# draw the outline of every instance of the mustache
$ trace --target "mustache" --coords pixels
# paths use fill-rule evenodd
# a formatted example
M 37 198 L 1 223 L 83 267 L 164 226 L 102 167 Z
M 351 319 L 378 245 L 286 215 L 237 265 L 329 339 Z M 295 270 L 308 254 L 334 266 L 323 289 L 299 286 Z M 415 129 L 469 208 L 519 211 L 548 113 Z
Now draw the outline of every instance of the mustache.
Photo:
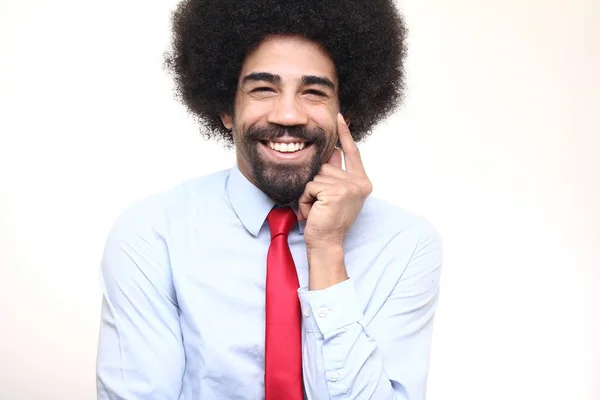
M 307 142 L 311 142 L 317 145 L 324 144 L 326 139 L 326 133 L 320 128 L 309 129 L 303 126 L 287 126 L 271 124 L 263 127 L 253 126 L 248 129 L 244 135 L 247 140 L 268 141 L 286 136 L 297 139 L 300 139 Z

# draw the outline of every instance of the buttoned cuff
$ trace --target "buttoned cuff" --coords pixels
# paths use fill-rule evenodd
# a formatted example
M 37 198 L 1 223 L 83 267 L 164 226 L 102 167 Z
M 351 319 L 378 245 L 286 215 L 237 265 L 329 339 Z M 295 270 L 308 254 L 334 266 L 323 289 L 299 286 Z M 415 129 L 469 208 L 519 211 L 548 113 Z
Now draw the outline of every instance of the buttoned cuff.
M 304 329 L 308 332 L 319 332 L 324 335 L 359 321 L 363 318 L 363 311 L 360 305 L 353 281 L 349 279 L 322 290 L 310 291 L 305 287 L 298 289 L 298 293 L 303 315 L 303 322 Z

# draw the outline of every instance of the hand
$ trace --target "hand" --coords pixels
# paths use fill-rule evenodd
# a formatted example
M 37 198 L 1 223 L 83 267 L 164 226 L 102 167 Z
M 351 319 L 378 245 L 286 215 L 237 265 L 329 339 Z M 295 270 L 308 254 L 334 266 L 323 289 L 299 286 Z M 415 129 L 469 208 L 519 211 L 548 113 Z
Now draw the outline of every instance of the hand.
M 304 192 L 299 199 L 299 220 L 307 220 L 304 232 L 304 238 L 308 249 L 335 247 L 341 248 L 344 238 L 362 209 L 365 201 L 372 191 L 372 185 L 366 174 L 358 149 L 342 116 L 338 112 L 338 133 L 340 142 L 345 155 L 346 171 L 342 169 L 342 157 L 339 150 L 334 151 L 330 159 L 321 168 L 319 172 L 312 181 L 307 184 Z

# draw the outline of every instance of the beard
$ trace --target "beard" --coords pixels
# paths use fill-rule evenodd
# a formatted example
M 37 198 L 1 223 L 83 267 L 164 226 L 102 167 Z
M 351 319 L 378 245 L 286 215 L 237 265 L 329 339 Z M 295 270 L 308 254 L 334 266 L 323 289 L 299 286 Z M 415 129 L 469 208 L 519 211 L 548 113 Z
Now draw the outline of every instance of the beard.
M 290 204 L 298 199 L 304 191 L 306 184 L 316 176 L 322 165 L 326 149 L 327 135 L 321 128 L 310 129 L 300 126 L 284 126 L 271 124 L 265 127 L 252 126 L 245 132 L 239 133 L 236 146 L 248 163 L 253 178 L 258 188 L 280 205 Z M 281 163 L 269 161 L 259 154 L 259 142 L 265 142 L 279 138 L 285 136 L 301 139 L 314 148 L 312 157 L 303 163 Z

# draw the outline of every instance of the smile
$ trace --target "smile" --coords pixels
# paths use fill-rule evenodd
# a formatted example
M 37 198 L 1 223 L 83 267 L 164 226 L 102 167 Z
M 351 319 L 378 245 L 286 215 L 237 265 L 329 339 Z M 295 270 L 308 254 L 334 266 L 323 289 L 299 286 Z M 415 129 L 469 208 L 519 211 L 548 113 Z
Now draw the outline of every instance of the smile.
M 267 144 L 272 150 L 276 150 L 276 151 L 284 153 L 289 152 L 295 152 L 304 149 L 306 143 L 302 142 L 298 142 L 282 143 L 278 142 L 268 141 Z
M 311 152 L 312 144 L 311 142 L 305 142 L 301 141 L 291 142 L 265 141 L 260 141 L 260 146 L 267 153 L 269 157 L 278 160 L 300 160 L 305 158 Z

